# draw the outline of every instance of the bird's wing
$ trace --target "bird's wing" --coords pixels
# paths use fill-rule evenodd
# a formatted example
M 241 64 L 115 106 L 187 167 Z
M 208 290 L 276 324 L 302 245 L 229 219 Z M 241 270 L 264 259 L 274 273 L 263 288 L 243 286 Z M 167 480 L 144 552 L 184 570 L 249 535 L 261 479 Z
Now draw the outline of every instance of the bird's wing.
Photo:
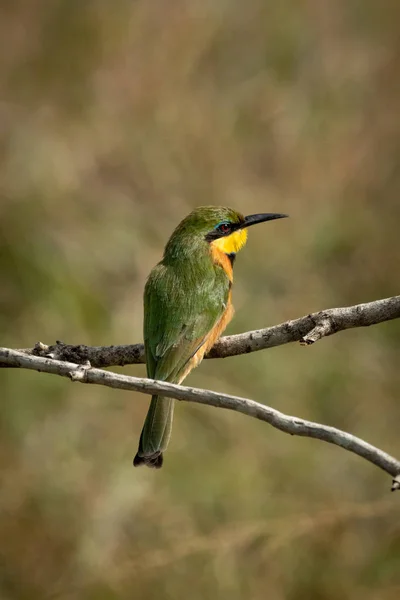
M 173 382 L 178 380 L 188 362 L 205 342 L 210 332 L 218 322 L 225 310 L 229 292 L 229 281 L 222 269 L 213 269 L 208 276 L 186 282 L 182 277 L 182 273 L 178 274 L 170 267 L 160 264 L 152 272 L 146 285 L 144 301 L 144 336 L 148 377 Z

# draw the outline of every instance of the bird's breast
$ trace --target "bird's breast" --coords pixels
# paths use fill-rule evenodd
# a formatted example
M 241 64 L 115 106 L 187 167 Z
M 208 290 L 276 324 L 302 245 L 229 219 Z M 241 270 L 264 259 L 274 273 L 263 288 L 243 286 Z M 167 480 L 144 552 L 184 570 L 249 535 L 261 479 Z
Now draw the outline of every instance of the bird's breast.
M 231 291 L 229 291 L 228 299 L 225 305 L 224 311 L 219 319 L 209 333 L 206 338 L 203 345 L 201 346 L 190 360 L 180 378 L 179 383 L 181 383 L 190 372 L 194 368 L 202 361 L 204 356 L 209 352 L 221 335 L 233 317 L 234 309 L 231 300 Z
M 227 254 L 217 246 L 211 243 L 210 247 L 213 264 L 222 267 L 228 278 L 231 283 L 233 282 L 233 262 L 228 254 Z

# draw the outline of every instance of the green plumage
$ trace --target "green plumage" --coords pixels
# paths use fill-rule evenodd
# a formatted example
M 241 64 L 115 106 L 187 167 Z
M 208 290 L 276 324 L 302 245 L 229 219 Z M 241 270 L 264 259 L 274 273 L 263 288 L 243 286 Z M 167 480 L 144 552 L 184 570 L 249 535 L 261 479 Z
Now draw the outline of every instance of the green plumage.
M 145 288 L 144 299 L 144 339 L 146 355 L 147 373 L 150 378 L 179 384 L 201 357 L 195 355 L 204 344 L 212 344 L 230 318 L 231 312 L 227 309 L 229 301 L 231 266 L 235 253 L 245 242 L 244 229 L 254 224 L 287 216 L 274 213 L 252 215 L 245 217 L 228 207 L 198 207 L 177 226 L 166 246 L 162 260 L 151 272 Z M 169 442 L 172 424 L 174 400 L 153 395 L 140 438 L 139 448 L 134 460 L 135 467 L 143 464 L 155 468 L 162 467 L 162 454 Z
M 147 374 L 149 378 L 176 383 L 180 381 L 190 360 L 205 342 L 208 335 L 224 313 L 227 304 L 230 282 L 222 267 L 214 264 L 211 259 L 209 243 L 205 237 L 221 220 L 228 219 L 238 223 L 243 217 L 231 210 L 219 207 L 201 207 L 192 213 L 177 227 L 166 246 L 163 259 L 151 272 L 145 288 L 144 299 L 144 339 L 146 355 Z M 153 395 L 141 436 L 138 453 L 133 464 L 143 463 L 153 467 L 160 467 L 162 463 L 162 453 L 167 447 L 171 432 L 173 414 L 174 400 Z

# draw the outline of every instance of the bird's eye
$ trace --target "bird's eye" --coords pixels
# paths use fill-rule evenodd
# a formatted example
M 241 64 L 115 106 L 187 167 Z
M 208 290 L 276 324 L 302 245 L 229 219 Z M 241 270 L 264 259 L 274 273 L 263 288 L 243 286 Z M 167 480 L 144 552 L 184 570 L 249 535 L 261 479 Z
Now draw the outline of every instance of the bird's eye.
M 231 228 L 230 224 L 223 222 L 224 223 L 220 223 L 216 228 L 220 233 L 225 234 L 230 232 Z

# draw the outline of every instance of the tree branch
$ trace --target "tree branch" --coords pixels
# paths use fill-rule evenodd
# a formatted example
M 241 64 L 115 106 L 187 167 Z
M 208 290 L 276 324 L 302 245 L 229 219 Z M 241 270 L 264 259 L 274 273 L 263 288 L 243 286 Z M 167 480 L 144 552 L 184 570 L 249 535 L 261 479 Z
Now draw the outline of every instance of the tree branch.
M 400 318 L 400 296 L 393 297 L 353 306 L 329 309 L 307 315 L 272 327 L 224 337 L 217 342 L 209 353 L 206 358 L 224 358 L 244 354 L 298 341 L 304 345 L 310 345 L 322 338 L 346 329 L 369 326 L 394 319 Z M 95 347 L 80 345 L 70 345 L 59 342 L 50 346 L 38 343 L 34 348 L 20 350 L 29 354 L 82 364 L 89 361 L 93 367 L 123 366 L 129 364 L 138 364 L 144 362 L 144 348 L 142 344 Z
M 44 358 L 5 348 L 0 348 L 0 360 L 9 366 L 15 366 L 68 377 L 73 381 L 103 385 L 114 388 L 139 392 L 147 394 L 159 394 L 185 401 L 210 405 L 219 408 L 234 410 L 266 422 L 278 429 L 289 434 L 314 438 L 337 445 L 362 457 L 382 469 L 393 477 L 392 491 L 400 488 L 400 462 L 385 452 L 348 433 L 332 427 L 305 420 L 297 417 L 286 415 L 275 409 L 245 398 L 153 380 L 122 375 L 93 368 L 88 365 L 79 365 L 50 358 Z

